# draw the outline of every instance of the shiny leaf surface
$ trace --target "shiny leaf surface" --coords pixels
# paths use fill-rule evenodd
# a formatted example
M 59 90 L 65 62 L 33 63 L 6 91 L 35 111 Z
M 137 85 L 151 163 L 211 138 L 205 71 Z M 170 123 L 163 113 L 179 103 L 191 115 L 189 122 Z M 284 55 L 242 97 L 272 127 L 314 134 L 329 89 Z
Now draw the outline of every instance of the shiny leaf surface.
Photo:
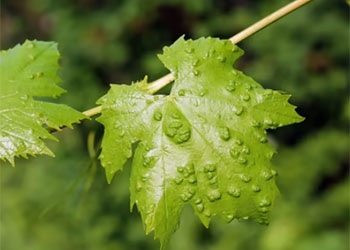
M 212 216 L 218 216 L 229 222 L 235 219 L 246 219 L 251 218 L 261 224 L 268 224 L 268 214 L 278 192 L 274 178 L 276 174 L 270 163 L 274 150 L 268 142 L 266 130 L 302 121 L 302 117 L 295 112 L 295 107 L 288 103 L 289 96 L 263 87 L 252 79 L 232 67 L 237 58 L 243 54 L 242 50 L 228 41 L 210 38 L 193 41 L 180 38 L 170 47 L 165 47 L 160 59 L 169 70 L 174 74 L 176 79 L 170 95 L 150 95 L 145 90 L 146 79 L 131 86 L 121 85 L 111 85 L 110 91 L 97 102 L 103 105 L 102 116 L 98 119 L 105 127 L 105 131 L 100 158 L 109 183 L 117 171 L 122 169 L 126 160 L 132 156 L 132 145 L 137 143 L 132 164 L 131 183 L 131 208 L 136 204 L 144 222 L 146 233 L 155 230 L 155 237 L 160 239 L 163 249 L 177 227 L 183 206 L 189 204 L 204 225 L 208 227 Z

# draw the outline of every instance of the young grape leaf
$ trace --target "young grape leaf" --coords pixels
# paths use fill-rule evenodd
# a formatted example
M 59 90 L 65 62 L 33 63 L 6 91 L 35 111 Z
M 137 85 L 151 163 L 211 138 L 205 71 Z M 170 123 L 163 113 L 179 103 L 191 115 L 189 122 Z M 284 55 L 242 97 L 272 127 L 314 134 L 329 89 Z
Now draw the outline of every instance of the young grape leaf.
M 58 140 L 42 126 L 45 126 L 59 130 L 61 126 L 65 126 L 72 127 L 72 123 L 78 122 L 87 117 L 66 105 L 50 103 L 33 99 L 33 97 L 56 97 L 66 92 L 56 84 L 62 80 L 56 75 L 59 68 L 58 62 L 60 55 L 57 49 L 57 44 L 52 42 L 30 41 L 25 41 L 23 45 L 18 45 L 11 49 L 5 51 L 1 51 L 0 58 L 1 85 L 0 90 L 0 159 L 9 161 L 14 166 L 14 156 L 21 156 L 27 158 L 27 154 L 34 155 L 40 154 L 55 155 L 45 145 L 42 139 L 49 139 Z
M 178 225 L 181 212 L 185 204 L 190 204 L 204 225 L 208 227 L 212 217 L 216 215 L 229 222 L 235 218 L 240 219 L 251 218 L 261 224 L 268 224 L 268 213 L 278 192 L 274 178 L 276 171 L 272 169 L 270 161 L 274 151 L 267 138 L 266 130 L 302 121 L 302 117 L 295 112 L 295 107 L 288 103 L 289 96 L 264 88 L 252 79 L 232 67 L 237 58 L 243 54 L 242 50 L 228 41 L 214 38 L 201 39 L 193 41 L 180 38 L 170 47 L 165 47 L 160 59 L 171 71 L 176 79 L 170 95 L 150 95 L 145 91 L 146 79 L 131 86 L 121 85 L 111 85 L 110 91 L 98 101 L 102 106 L 102 116 L 98 119 L 105 127 L 105 133 L 102 143 L 101 161 L 106 170 L 109 183 L 117 170 L 121 170 L 126 160 L 132 156 L 132 144 L 138 143 L 133 157 L 130 188 L 131 194 L 131 209 L 136 202 L 144 223 L 146 234 L 155 230 L 155 237 L 160 239 L 163 249 Z

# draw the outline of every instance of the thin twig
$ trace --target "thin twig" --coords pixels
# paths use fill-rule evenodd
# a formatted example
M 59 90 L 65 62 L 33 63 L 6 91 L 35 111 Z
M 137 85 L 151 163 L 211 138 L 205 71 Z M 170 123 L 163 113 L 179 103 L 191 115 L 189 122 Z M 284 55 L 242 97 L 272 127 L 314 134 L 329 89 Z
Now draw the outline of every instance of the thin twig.
M 313 0 L 296 0 L 283 7 L 264 18 L 247 28 L 243 30 L 229 39 L 233 44 L 235 44 L 254 34 L 283 17 Z M 147 90 L 150 94 L 156 93 L 156 92 L 175 80 L 175 77 L 170 73 L 157 80 L 152 82 L 148 85 Z M 101 106 L 99 106 L 86 111 L 82 113 L 90 117 L 100 113 L 102 109 Z

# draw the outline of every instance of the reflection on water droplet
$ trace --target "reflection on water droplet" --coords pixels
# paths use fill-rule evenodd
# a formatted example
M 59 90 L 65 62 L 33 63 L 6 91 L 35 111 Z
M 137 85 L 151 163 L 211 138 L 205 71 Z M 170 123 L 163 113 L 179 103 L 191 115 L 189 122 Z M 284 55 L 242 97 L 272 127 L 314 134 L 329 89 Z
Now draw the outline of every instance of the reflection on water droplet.
M 254 120 L 251 121 L 251 126 L 256 127 L 256 128 L 260 127 L 260 123 L 258 121 Z
M 236 158 L 234 159 L 238 158 L 238 157 L 240 153 L 237 148 L 232 147 L 230 150 L 230 153 L 231 157 Z
M 197 181 L 196 177 L 192 175 L 192 176 L 189 177 L 188 182 L 192 184 L 195 184 Z
M 200 203 L 201 204 L 198 204 L 196 205 L 197 209 L 199 212 L 203 212 L 204 208 L 204 205 Z
M 185 96 L 185 92 L 187 92 L 183 89 L 182 89 L 178 91 L 178 95 L 181 96 Z
M 251 181 L 251 177 L 243 174 L 241 174 L 240 177 L 243 182 L 247 183 Z
M 271 172 L 272 171 L 264 171 L 263 170 L 262 175 L 266 181 L 267 181 L 273 178 L 273 176 Z
M 193 60 L 192 65 L 193 67 L 198 65 L 199 61 L 198 59 L 194 59 L 194 62 Z
M 244 101 L 249 101 L 250 100 L 250 96 L 247 94 L 245 94 L 241 96 L 241 99 Z
M 160 121 L 162 118 L 162 113 L 158 111 L 156 111 L 153 116 L 154 119 L 158 121 Z
M 227 193 L 235 198 L 239 198 L 241 194 L 240 190 L 238 188 L 230 187 L 229 187 L 227 192 L 229 192 Z
M 222 56 L 218 56 L 217 59 L 218 61 L 222 63 L 226 61 L 226 58 Z
M 227 141 L 230 139 L 230 132 L 229 128 L 225 127 L 221 128 L 219 130 L 219 135 L 222 140 Z
M 193 70 L 193 75 L 198 76 L 200 73 L 198 70 Z
M 230 81 L 228 85 L 226 86 L 226 90 L 230 92 L 234 91 L 235 89 L 235 82 L 234 81 Z
M 228 223 L 232 221 L 234 219 L 234 215 L 230 214 L 227 214 L 225 217 L 225 219 Z
M 235 113 L 238 117 L 239 116 L 243 113 L 244 110 L 243 107 L 237 107 L 235 111 Z
M 262 135 L 259 139 L 260 142 L 262 143 L 266 143 L 267 142 L 267 138 L 263 136 Z
M 261 188 L 257 185 L 252 185 L 251 187 L 254 192 L 260 192 L 261 190 Z
M 246 165 L 247 163 L 247 159 L 243 157 L 239 157 L 238 160 L 238 162 L 242 165 Z
M 194 52 L 194 48 L 188 48 L 184 50 L 186 51 L 185 52 L 188 54 L 192 54 Z
M 274 176 L 277 176 L 278 174 L 276 170 L 271 170 L 271 174 Z
M 176 177 L 174 180 L 175 184 L 179 185 L 183 182 L 183 178 L 180 177 Z
M 139 192 L 141 191 L 142 187 L 142 183 L 138 182 L 136 184 L 136 191 Z
M 208 210 L 205 210 L 204 214 L 206 217 L 210 217 L 211 216 L 211 212 L 207 209 Z
M 221 198 L 221 194 L 219 190 L 215 189 L 216 190 L 213 190 L 207 193 L 207 196 L 210 201 L 213 202 L 220 199 Z
M 271 202 L 270 201 L 266 199 L 262 199 L 260 203 L 259 204 L 260 207 L 264 207 L 271 206 Z
M 242 151 L 244 153 L 248 155 L 249 153 L 250 155 L 250 151 L 248 147 L 247 146 L 243 146 Z

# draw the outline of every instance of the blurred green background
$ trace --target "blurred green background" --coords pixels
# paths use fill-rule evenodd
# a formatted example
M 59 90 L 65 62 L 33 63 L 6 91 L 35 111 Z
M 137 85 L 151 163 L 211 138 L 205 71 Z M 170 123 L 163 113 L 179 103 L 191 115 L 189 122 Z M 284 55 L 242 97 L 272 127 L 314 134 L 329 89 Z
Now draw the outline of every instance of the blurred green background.
M 298 112 L 307 118 L 303 123 L 271 131 L 271 139 L 279 152 L 273 159 L 279 174 L 277 179 L 281 192 L 273 211 L 270 225 L 266 227 L 249 221 L 226 223 L 214 220 L 209 230 L 205 229 L 189 208 L 184 209 L 180 228 L 170 242 L 168 250 L 349 250 L 349 63 L 349 9 L 344 0 L 316 0 L 239 44 L 245 51 L 245 55 L 237 62 L 237 67 L 267 87 L 284 91 L 293 95 L 291 102 L 298 106 Z M 156 56 L 165 45 L 169 45 L 183 34 L 193 39 L 205 36 L 228 38 L 288 2 L 284 0 L 201 0 L 173 0 L 169 1 L 151 0 L 1 0 L 1 49 L 7 49 L 27 39 L 50 40 L 58 41 L 62 57 L 60 74 L 69 93 L 56 100 L 82 111 L 95 106 L 95 101 L 108 90 L 108 83 L 129 83 L 142 78 L 146 73 L 152 81 L 167 73 Z M 96 132 L 95 146 L 103 135 L 103 127 L 91 120 L 73 130 L 67 129 L 55 134 L 61 143 L 49 142 L 57 158 L 41 156 L 28 160 L 18 159 L 15 168 L 6 163 L 1 163 L 1 203 L 0 250 L 100 250 L 159 249 L 159 242 L 153 240 L 153 236 L 145 236 L 140 216 L 137 211 L 129 212 L 129 183 L 130 163 L 116 177 L 111 185 L 107 185 L 103 171 L 91 152 L 89 157 L 87 142 L 88 135 L 93 138 L 92 130 Z

